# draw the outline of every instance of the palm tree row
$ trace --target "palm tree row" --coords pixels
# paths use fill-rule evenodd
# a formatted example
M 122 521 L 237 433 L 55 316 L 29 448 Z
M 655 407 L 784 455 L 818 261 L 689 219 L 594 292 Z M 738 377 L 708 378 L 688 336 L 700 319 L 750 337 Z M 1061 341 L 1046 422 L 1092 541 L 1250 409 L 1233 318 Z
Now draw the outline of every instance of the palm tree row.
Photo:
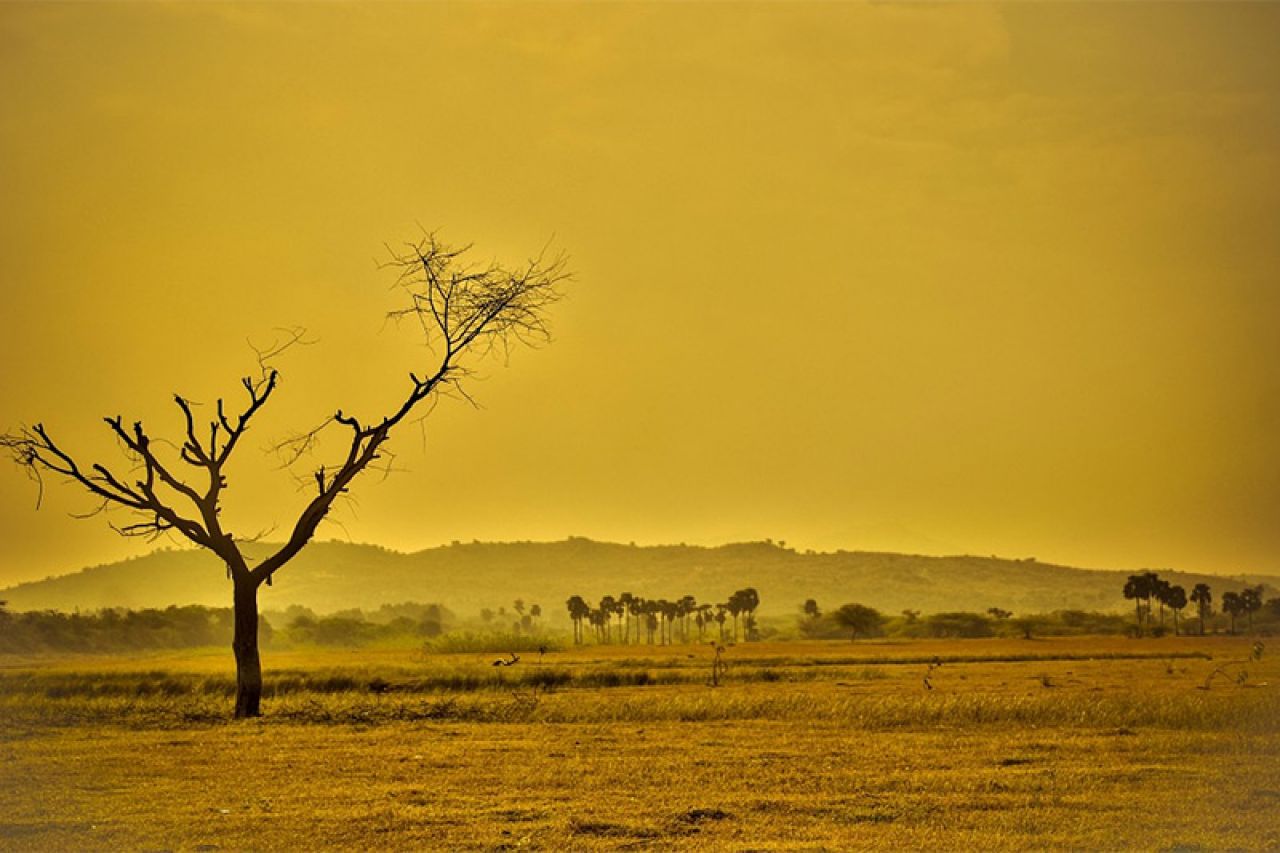
M 1179 634 L 1179 616 L 1189 602 L 1196 604 L 1200 635 L 1205 634 L 1205 619 L 1213 613 L 1213 595 L 1210 587 L 1204 583 L 1195 584 L 1189 596 L 1183 586 L 1171 584 L 1150 570 L 1128 577 L 1123 589 L 1124 598 L 1134 601 L 1137 630 L 1140 635 L 1151 626 L 1153 602 L 1159 606 L 1159 624 L 1162 629 L 1165 623 L 1165 607 L 1173 614 L 1173 626 L 1175 634 Z M 1223 612 L 1231 617 L 1230 633 L 1235 634 L 1237 616 L 1247 614 L 1251 632 L 1253 613 L 1261 608 L 1263 587 L 1259 585 L 1240 592 L 1227 592 L 1223 594 L 1221 604 Z
M 709 632 L 717 631 L 720 641 L 738 640 L 740 622 L 748 640 L 755 634 L 755 613 L 759 605 L 759 595 L 755 589 L 749 587 L 734 593 L 725 603 L 698 603 L 693 595 L 685 595 L 676 600 L 647 599 L 625 591 L 618 596 L 605 595 L 594 608 L 581 595 L 573 595 L 567 600 L 566 605 L 574 630 L 574 641 L 579 644 L 584 643 L 587 625 L 591 628 L 598 643 L 672 644 L 676 642 L 690 643 L 696 628 L 697 641 L 704 641 Z M 730 616 L 732 620 L 732 633 L 730 637 Z

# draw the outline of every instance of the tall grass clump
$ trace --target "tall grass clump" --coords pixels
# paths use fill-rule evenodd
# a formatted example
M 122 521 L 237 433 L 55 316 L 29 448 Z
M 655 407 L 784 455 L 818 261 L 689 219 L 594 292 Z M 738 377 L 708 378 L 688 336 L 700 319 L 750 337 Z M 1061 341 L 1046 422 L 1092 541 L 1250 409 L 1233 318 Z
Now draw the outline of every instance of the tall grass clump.
M 425 653 L 434 654 L 487 653 L 531 653 L 563 651 L 565 647 L 564 641 L 556 637 L 523 633 L 502 632 L 484 633 L 465 631 L 445 634 L 427 641 L 422 645 Z

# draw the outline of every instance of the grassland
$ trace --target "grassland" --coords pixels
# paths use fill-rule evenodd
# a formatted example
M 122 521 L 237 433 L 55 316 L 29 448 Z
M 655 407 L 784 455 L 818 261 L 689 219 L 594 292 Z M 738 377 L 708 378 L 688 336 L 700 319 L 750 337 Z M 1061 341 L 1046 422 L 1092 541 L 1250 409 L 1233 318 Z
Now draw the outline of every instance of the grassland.
M 710 688 L 710 647 L 592 647 L 523 657 L 514 667 L 492 667 L 493 654 L 425 654 L 416 650 L 293 652 L 269 656 L 266 719 L 231 723 L 228 651 L 147 657 L 7 659 L 0 664 L 0 847 L 7 849 L 285 849 L 352 848 L 716 849 L 985 848 L 1277 849 L 1280 844 L 1280 668 L 1273 649 L 1248 664 L 1251 640 L 1220 638 L 1004 640 L 755 644 L 730 647 L 724 685 Z

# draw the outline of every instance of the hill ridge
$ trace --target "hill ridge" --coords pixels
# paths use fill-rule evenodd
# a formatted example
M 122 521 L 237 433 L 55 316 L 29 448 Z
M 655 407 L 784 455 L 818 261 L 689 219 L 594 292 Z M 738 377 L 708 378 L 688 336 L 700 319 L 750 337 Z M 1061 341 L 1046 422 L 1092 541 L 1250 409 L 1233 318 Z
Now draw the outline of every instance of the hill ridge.
M 907 608 L 929 612 L 1000 607 L 1022 613 L 1063 609 L 1120 610 L 1128 607 L 1120 592 L 1130 570 L 1080 568 L 1035 560 L 971 555 L 930 555 L 851 550 L 801 552 L 769 540 L 711 545 L 632 545 L 573 536 L 556 541 L 458 542 L 404 553 L 378 545 L 332 540 L 312 543 L 261 592 L 264 609 L 300 604 L 322 613 L 412 600 L 443 603 L 461 614 L 511 604 L 515 598 L 541 603 L 548 614 L 559 614 L 568 595 L 579 594 L 590 600 L 624 591 L 655 598 L 692 594 L 700 600 L 719 601 L 746 585 L 760 590 L 762 614 L 794 613 L 806 598 L 816 598 L 824 608 L 856 600 L 893 614 Z M 232 591 L 216 558 L 202 550 L 162 548 L 148 554 L 1 589 L 0 595 L 13 610 L 163 607 L 172 604 L 229 605 Z M 1157 568 L 1160 575 L 1189 589 L 1196 583 L 1208 583 L 1216 592 L 1244 587 L 1244 579 Z M 251 562 L 260 560 L 276 546 L 263 542 L 242 545 Z M 1280 578 L 1258 575 L 1248 581 L 1280 589 Z

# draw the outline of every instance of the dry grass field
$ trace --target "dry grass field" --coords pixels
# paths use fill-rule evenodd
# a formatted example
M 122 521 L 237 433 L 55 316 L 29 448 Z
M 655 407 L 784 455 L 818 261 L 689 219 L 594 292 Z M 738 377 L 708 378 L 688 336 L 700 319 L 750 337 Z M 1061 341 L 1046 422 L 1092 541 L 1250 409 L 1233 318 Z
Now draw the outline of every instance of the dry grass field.
M 426 655 L 413 649 L 268 655 L 266 718 L 240 723 L 230 721 L 229 651 L 151 657 L 5 660 L 0 668 L 0 849 L 434 849 L 1117 849 L 1280 849 L 1280 661 L 1273 648 L 1249 662 L 1251 639 L 1217 637 L 752 644 L 729 647 L 724 684 L 712 688 L 710 646 L 594 647 L 524 657 L 513 667 L 494 668 L 495 654 Z

